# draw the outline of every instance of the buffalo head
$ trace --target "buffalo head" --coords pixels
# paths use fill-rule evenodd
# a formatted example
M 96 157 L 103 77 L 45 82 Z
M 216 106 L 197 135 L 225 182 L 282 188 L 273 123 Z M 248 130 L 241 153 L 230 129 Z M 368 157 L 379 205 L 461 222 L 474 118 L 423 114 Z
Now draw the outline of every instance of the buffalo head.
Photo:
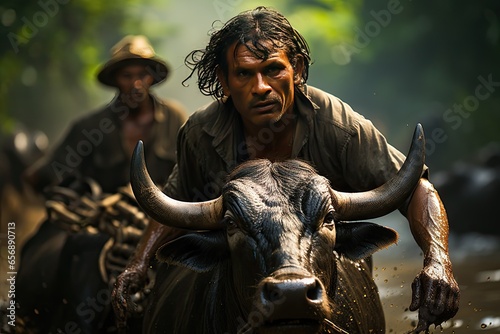
M 424 140 L 420 124 L 416 130 L 408 157 L 398 174 L 385 184 L 374 190 L 358 193 L 346 193 L 332 190 L 327 179 L 319 175 L 307 163 L 296 160 L 275 163 L 265 160 L 253 160 L 240 165 L 231 173 L 220 197 L 212 201 L 197 203 L 180 202 L 168 197 L 157 188 L 148 176 L 144 162 L 142 142 L 138 144 L 133 158 L 131 181 L 136 198 L 145 211 L 160 223 L 197 232 L 189 233 L 163 246 L 156 254 L 160 260 L 202 273 L 224 268 L 228 274 L 224 276 L 235 304 L 235 319 L 238 315 L 246 319 L 238 327 L 240 333 L 246 333 L 258 327 L 258 333 L 314 333 L 327 329 L 331 333 L 345 333 L 345 328 L 350 331 L 365 332 L 359 319 L 367 314 L 381 314 L 380 301 L 368 267 L 363 259 L 398 240 L 396 232 L 376 224 L 342 221 L 375 218 L 397 209 L 412 192 L 421 175 L 424 157 Z M 381 319 L 367 325 L 366 330 L 384 330 L 383 315 Z

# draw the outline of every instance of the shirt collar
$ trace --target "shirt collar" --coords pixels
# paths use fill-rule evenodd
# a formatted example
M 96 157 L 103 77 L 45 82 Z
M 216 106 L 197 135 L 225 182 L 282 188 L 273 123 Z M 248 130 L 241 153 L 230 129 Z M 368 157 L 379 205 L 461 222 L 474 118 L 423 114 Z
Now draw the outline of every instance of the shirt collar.
M 168 159 L 175 160 L 176 141 L 172 140 L 173 136 L 166 129 L 165 123 L 168 122 L 169 115 L 167 109 L 154 94 L 150 93 L 149 96 L 153 100 L 154 112 L 153 127 L 152 125 L 150 141 L 147 143 L 152 146 L 152 151 L 155 155 L 164 159 Z M 117 94 L 109 106 L 108 109 L 111 116 L 115 118 L 115 124 L 122 129 L 122 121 L 124 116 L 127 111 L 127 106 L 122 103 L 119 99 L 119 95 Z M 171 131 L 176 130 L 169 127 Z
M 108 106 L 108 109 L 112 112 L 114 116 L 118 118 L 122 118 L 126 112 L 127 112 L 128 108 L 125 104 L 121 102 L 119 98 L 119 94 L 117 94 Z M 164 108 L 161 107 L 157 97 L 153 94 L 149 92 L 149 97 L 153 100 L 154 114 L 154 121 L 160 123 L 166 122 L 167 118 Z
M 298 115 L 297 123 L 292 150 L 292 158 L 297 158 L 300 152 L 309 139 L 310 134 L 313 130 L 313 124 L 315 115 L 320 106 L 313 102 L 309 94 L 308 88 L 305 84 L 299 87 L 296 87 L 295 94 L 295 108 Z
M 213 137 L 212 144 L 220 156 L 225 162 L 230 169 L 237 164 L 237 153 L 240 143 L 235 142 L 242 137 L 237 135 L 236 131 L 242 131 L 241 120 L 238 113 L 235 109 L 231 99 L 224 102 L 219 100 L 214 102 L 205 109 L 209 112 L 216 112 L 217 116 L 212 118 L 213 121 L 206 122 L 203 127 L 204 132 Z M 301 149 L 307 141 L 313 125 L 313 119 L 319 106 L 312 101 L 308 91 L 307 84 L 300 87 L 296 87 L 294 100 L 296 111 L 299 114 L 292 153 L 293 158 L 297 157 Z
M 231 99 L 224 101 L 218 100 L 211 103 L 205 110 L 208 112 L 216 113 L 216 117 L 211 117 L 210 120 L 203 125 L 203 131 L 212 137 L 213 137 L 212 144 L 216 151 L 226 164 L 228 170 L 232 169 L 237 163 L 237 156 L 236 151 L 239 145 L 236 143 L 237 131 L 242 131 L 241 123 L 239 113 L 235 110 Z

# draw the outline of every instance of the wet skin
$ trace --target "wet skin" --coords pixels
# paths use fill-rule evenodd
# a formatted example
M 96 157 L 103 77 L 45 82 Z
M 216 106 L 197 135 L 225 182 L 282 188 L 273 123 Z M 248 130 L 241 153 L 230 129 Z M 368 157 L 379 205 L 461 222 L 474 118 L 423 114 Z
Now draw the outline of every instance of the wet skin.
M 293 66 L 283 49 L 276 49 L 265 59 L 258 58 L 244 45 L 238 45 L 234 43 L 228 50 L 226 54 L 228 66 L 227 73 L 218 72 L 218 77 L 224 90 L 225 95 L 231 97 L 235 108 L 242 118 L 245 134 L 250 151 L 254 153 L 252 158 L 261 157 L 275 158 L 278 152 L 285 158 L 290 157 L 295 125 L 292 117 L 282 117 L 286 114 L 293 117 L 294 95 L 295 86 L 300 83 L 303 65 L 301 57 Z M 258 144 L 252 142 L 252 138 L 260 138 L 259 132 L 266 128 L 272 130 L 273 138 L 267 142 Z

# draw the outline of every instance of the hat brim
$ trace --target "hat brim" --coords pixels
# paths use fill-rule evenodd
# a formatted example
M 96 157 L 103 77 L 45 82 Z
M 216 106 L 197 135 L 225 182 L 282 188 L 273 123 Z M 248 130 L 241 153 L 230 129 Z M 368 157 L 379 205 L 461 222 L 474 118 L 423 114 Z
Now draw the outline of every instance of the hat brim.
M 97 75 L 97 79 L 102 83 L 107 86 L 116 87 L 116 83 L 115 76 L 117 70 L 125 66 L 138 63 L 146 66 L 148 72 L 152 75 L 154 80 L 152 85 L 155 85 L 159 83 L 164 81 L 168 76 L 169 72 L 169 68 L 167 64 L 162 60 L 157 58 L 150 58 L 146 59 L 144 58 L 138 57 L 136 58 L 129 58 L 118 60 L 112 60 L 106 63 L 99 71 Z

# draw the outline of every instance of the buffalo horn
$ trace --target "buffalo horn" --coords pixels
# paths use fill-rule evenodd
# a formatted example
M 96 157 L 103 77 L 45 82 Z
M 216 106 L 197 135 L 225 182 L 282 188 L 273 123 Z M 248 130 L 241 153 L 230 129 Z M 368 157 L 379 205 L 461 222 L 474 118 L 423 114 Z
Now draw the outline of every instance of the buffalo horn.
M 192 230 L 210 230 L 222 228 L 222 225 L 218 223 L 222 217 L 222 198 L 220 197 L 210 201 L 202 202 L 185 202 L 176 200 L 169 197 L 160 190 L 153 182 L 147 170 L 144 157 L 143 141 L 138 141 L 132 157 L 131 166 L 131 185 L 135 196 L 142 209 L 151 217 L 160 223 L 168 226 Z
M 333 190 L 332 195 L 336 210 L 335 217 L 337 221 L 344 220 L 348 221 L 351 220 L 370 219 L 380 217 L 393 211 L 402 205 L 405 200 L 411 195 L 417 184 L 421 176 L 423 169 L 425 157 L 425 140 L 422 126 L 418 123 L 414 132 L 411 146 L 407 157 L 403 165 L 397 174 L 391 179 L 379 187 L 369 191 L 356 193 L 346 193 Z

